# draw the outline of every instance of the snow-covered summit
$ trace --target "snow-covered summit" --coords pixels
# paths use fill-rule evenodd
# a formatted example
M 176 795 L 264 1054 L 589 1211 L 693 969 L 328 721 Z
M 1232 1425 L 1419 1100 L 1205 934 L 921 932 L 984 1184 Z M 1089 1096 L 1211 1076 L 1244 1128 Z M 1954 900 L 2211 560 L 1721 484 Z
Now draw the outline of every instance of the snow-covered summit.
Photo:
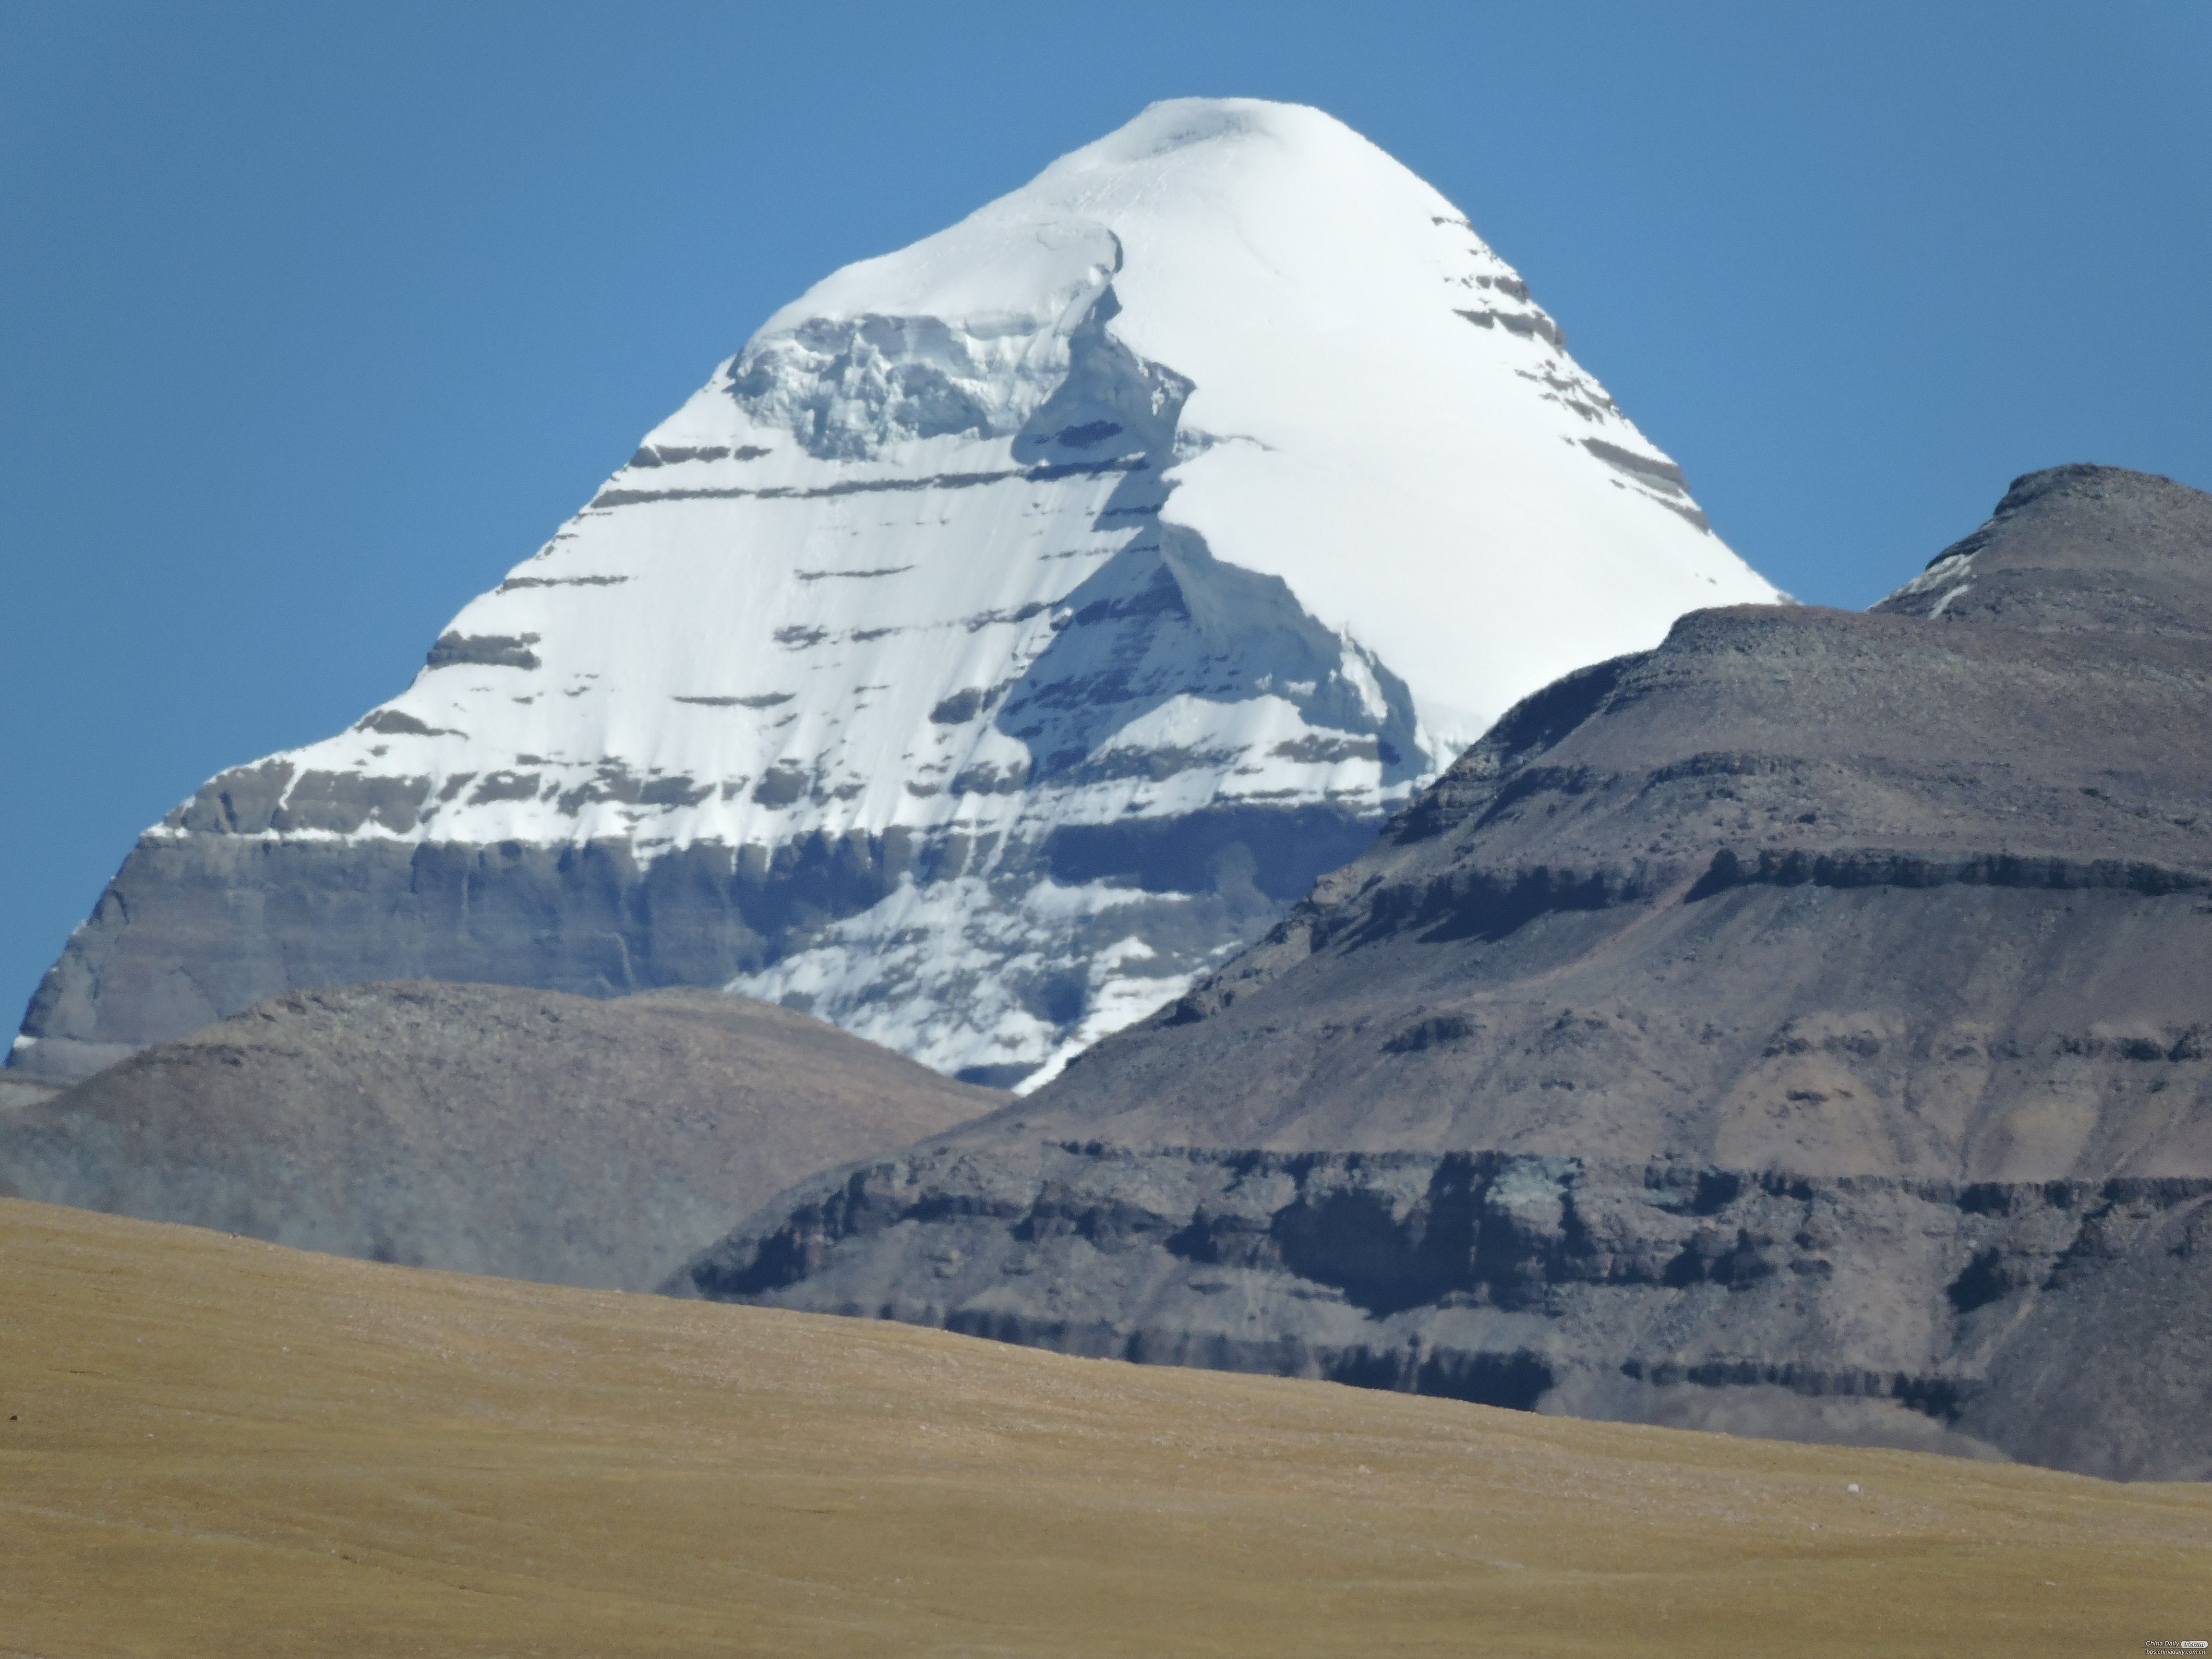
M 1036 1080 L 1082 1044 L 1157 1007 L 1364 841 L 1382 817 L 1522 694 L 1579 664 L 1655 644 L 1682 611 L 1776 596 L 1711 532 L 1677 471 L 1568 356 L 1555 324 L 1449 202 L 1367 141 L 1320 111 L 1249 100 L 1163 102 L 936 236 L 839 270 L 768 320 L 540 551 L 456 617 L 411 686 L 344 734 L 215 781 L 152 838 L 247 835 L 290 843 L 618 848 L 634 871 L 717 850 L 744 913 L 724 952 L 735 988 L 797 1002 L 949 1071 Z M 514 955 L 518 981 L 568 984 L 542 957 L 558 926 Z M 630 938 L 594 984 L 653 981 Z
M 1154 105 L 1120 131 L 1055 162 L 1028 185 L 911 247 L 841 270 L 773 316 L 738 360 L 647 441 L 684 447 L 772 443 L 730 423 L 731 397 L 752 422 L 793 435 L 814 458 L 902 463 L 919 439 L 1017 435 L 1068 371 L 1071 342 L 1110 289 L 1111 339 L 1188 393 L 1177 422 L 1172 521 L 1200 531 L 1218 558 L 1283 577 L 1318 619 L 1351 630 L 1443 714 L 1448 741 L 1464 742 L 1525 691 L 1595 656 L 1649 644 L 1656 613 L 1774 594 L 1711 535 L 1674 467 L 1567 356 L 1559 330 L 1448 200 L 1369 142 L 1320 110 L 1249 100 L 1182 100 Z M 1058 437 L 1030 446 L 1041 459 L 1082 449 Z M 1101 452 L 1130 447 L 1118 434 L 1099 441 Z

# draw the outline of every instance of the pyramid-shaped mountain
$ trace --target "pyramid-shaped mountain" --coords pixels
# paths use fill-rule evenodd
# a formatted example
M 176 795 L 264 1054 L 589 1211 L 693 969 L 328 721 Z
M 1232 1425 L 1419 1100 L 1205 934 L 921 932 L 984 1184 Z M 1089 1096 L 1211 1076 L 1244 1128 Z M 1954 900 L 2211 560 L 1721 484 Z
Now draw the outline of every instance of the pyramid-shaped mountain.
M 145 835 L 34 998 L 12 1063 L 68 1077 L 299 987 L 397 978 L 487 981 L 604 995 L 667 984 L 725 986 L 812 1011 L 945 1071 L 990 1083 L 1039 1082 L 1087 1043 L 1153 1011 L 1267 927 L 1513 701 L 1574 666 L 1654 644 L 1685 610 L 1775 597 L 1710 531 L 1678 471 L 1567 355 L 1559 328 L 1450 203 L 1364 139 L 1317 111 L 1243 100 L 1163 103 L 939 235 L 839 271 L 769 320 L 539 551 L 454 617 L 410 687 L 338 736 L 220 775 Z

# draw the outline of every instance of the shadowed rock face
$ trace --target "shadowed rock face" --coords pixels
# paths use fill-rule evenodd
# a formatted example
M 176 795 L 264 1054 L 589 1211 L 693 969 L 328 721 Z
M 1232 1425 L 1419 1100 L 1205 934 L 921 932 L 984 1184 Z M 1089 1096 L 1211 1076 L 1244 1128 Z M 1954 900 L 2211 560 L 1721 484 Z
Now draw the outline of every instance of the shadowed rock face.
M 675 991 L 608 1001 L 493 986 L 389 983 L 289 994 L 181 1040 L 159 1045 L 56 1097 L 0 1111 L 0 1194 L 226 1230 L 331 1254 L 598 1287 L 646 1290 L 760 1200 L 810 1170 L 894 1146 L 988 1110 L 1005 1097 L 961 1085 L 799 1013 L 718 994 Z
M 1322 881 L 1270 936 L 1143 1027 L 1103 1042 L 1033 1098 L 896 1162 L 810 1184 L 763 1210 L 678 1285 L 706 1293 L 908 1317 L 1145 1358 L 1310 1371 L 1565 1411 L 1905 1444 L 1914 1433 L 1962 1433 L 2016 1456 L 2124 1475 L 2212 1475 L 2212 1443 L 2160 1437 L 2163 1419 L 2203 1406 L 2204 1287 L 2196 1245 L 2212 1138 L 2212 497 L 2145 475 L 2073 466 L 2017 481 L 1991 520 L 1870 614 L 1748 606 L 1686 617 L 1659 649 L 1573 674 L 1516 707 L 1353 863 Z M 1152 1217 L 1124 1249 L 1110 1217 Z M 1051 1270 L 1024 1268 L 1054 1238 Z
M 143 838 L 34 995 L 25 1024 L 40 1040 L 17 1057 L 16 1070 L 67 1081 L 80 1079 L 157 1040 L 190 1032 L 289 990 L 395 979 L 533 984 L 555 992 L 602 998 L 668 987 L 715 986 L 772 959 L 793 935 L 878 900 L 895 885 L 914 850 L 905 836 L 819 836 L 775 850 L 708 844 L 672 850 L 646 864 L 626 842 L 579 845 L 335 842 L 266 839 L 267 804 L 238 801 L 234 823 L 219 821 L 234 805 L 217 780 L 184 809 L 191 836 Z
M 692 1262 L 674 1288 L 709 1297 L 905 1321 L 1097 1357 L 1301 1376 L 1462 1398 L 1492 1406 L 1776 1437 L 2021 1458 L 2113 1478 L 2212 1479 L 2212 1418 L 2201 1408 L 2212 1352 L 2212 1178 L 1988 1183 L 1729 1172 L 1664 1161 L 1642 1167 L 1502 1153 L 1280 1153 L 1029 1144 L 990 1152 L 922 1149 L 800 1188 L 750 1228 Z
M 1139 919 L 1162 952 L 1202 961 L 1228 940 L 1256 938 L 1319 873 L 1353 856 L 1371 841 L 1376 821 L 1327 805 L 1219 807 L 1113 826 L 1064 825 L 1034 846 L 1009 849 L 964 835 L 817 835 L 773 848 L 700 842 L 642 860 L 630 843 L 336 842 L 264 838 L 252 817 L 234 830 L 198 823 L 185 837 L 143 836 L 33 997 L 10 1076 L 73 1083 L 167 1036 L 189 1032 L 286 991 L 396 978 L 526 984 L 599 999 L 665 988 L 717 987 L 769 968 L 829 925 L 884 901 L 907 877 L 925 884 L 951 881 L 996 858 L 986 887 L 1009 902 L 1036 878 L 1113 882 L 1125 901 L 1100 917 L 1069 925 L 1061 955 L 1001 978 L 1061 1024 L 1076 1016 L 1050 1010 L 1061 985 L 1072 982 L 1079 1006 L 1091 994 L 1082 964 L 1113 946 Z M 963 1081 L 1011 1084 L 1034 1066 L 963 1068 Z

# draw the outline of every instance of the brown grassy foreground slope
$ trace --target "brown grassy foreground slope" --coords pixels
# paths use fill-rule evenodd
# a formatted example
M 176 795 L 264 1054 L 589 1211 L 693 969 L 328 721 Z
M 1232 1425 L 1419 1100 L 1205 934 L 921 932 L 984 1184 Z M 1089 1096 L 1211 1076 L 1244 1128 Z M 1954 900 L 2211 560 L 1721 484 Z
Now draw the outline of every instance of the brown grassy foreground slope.
M 2212 1632 L 2212 1488 L 2113 1486 L 2044 1470 L 1555 1419 L 1330 1385 L 1093 1362 L 896 1326 L 449 1275 L 309 1255 L 216 1234 L 9 1200 L 0 1207 L 0 1651 L 11 1655 L 1268 1654 L 2141 1653 L 2143 1639 Z

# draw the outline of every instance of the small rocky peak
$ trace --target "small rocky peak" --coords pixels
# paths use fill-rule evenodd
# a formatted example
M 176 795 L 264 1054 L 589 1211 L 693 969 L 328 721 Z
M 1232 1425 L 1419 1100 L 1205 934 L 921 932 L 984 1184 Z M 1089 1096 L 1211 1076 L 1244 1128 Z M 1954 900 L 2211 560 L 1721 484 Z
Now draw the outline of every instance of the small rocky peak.
M 2080 463 L 2031 473 L 2015 479 L 1986 523 L 1938 554 L 1921 574 L 1872 608 L 1877 612 L 1999 625 L 2045 634 L 2088 632 L 2212 638 L 2212 495 L 2160 476 Z

